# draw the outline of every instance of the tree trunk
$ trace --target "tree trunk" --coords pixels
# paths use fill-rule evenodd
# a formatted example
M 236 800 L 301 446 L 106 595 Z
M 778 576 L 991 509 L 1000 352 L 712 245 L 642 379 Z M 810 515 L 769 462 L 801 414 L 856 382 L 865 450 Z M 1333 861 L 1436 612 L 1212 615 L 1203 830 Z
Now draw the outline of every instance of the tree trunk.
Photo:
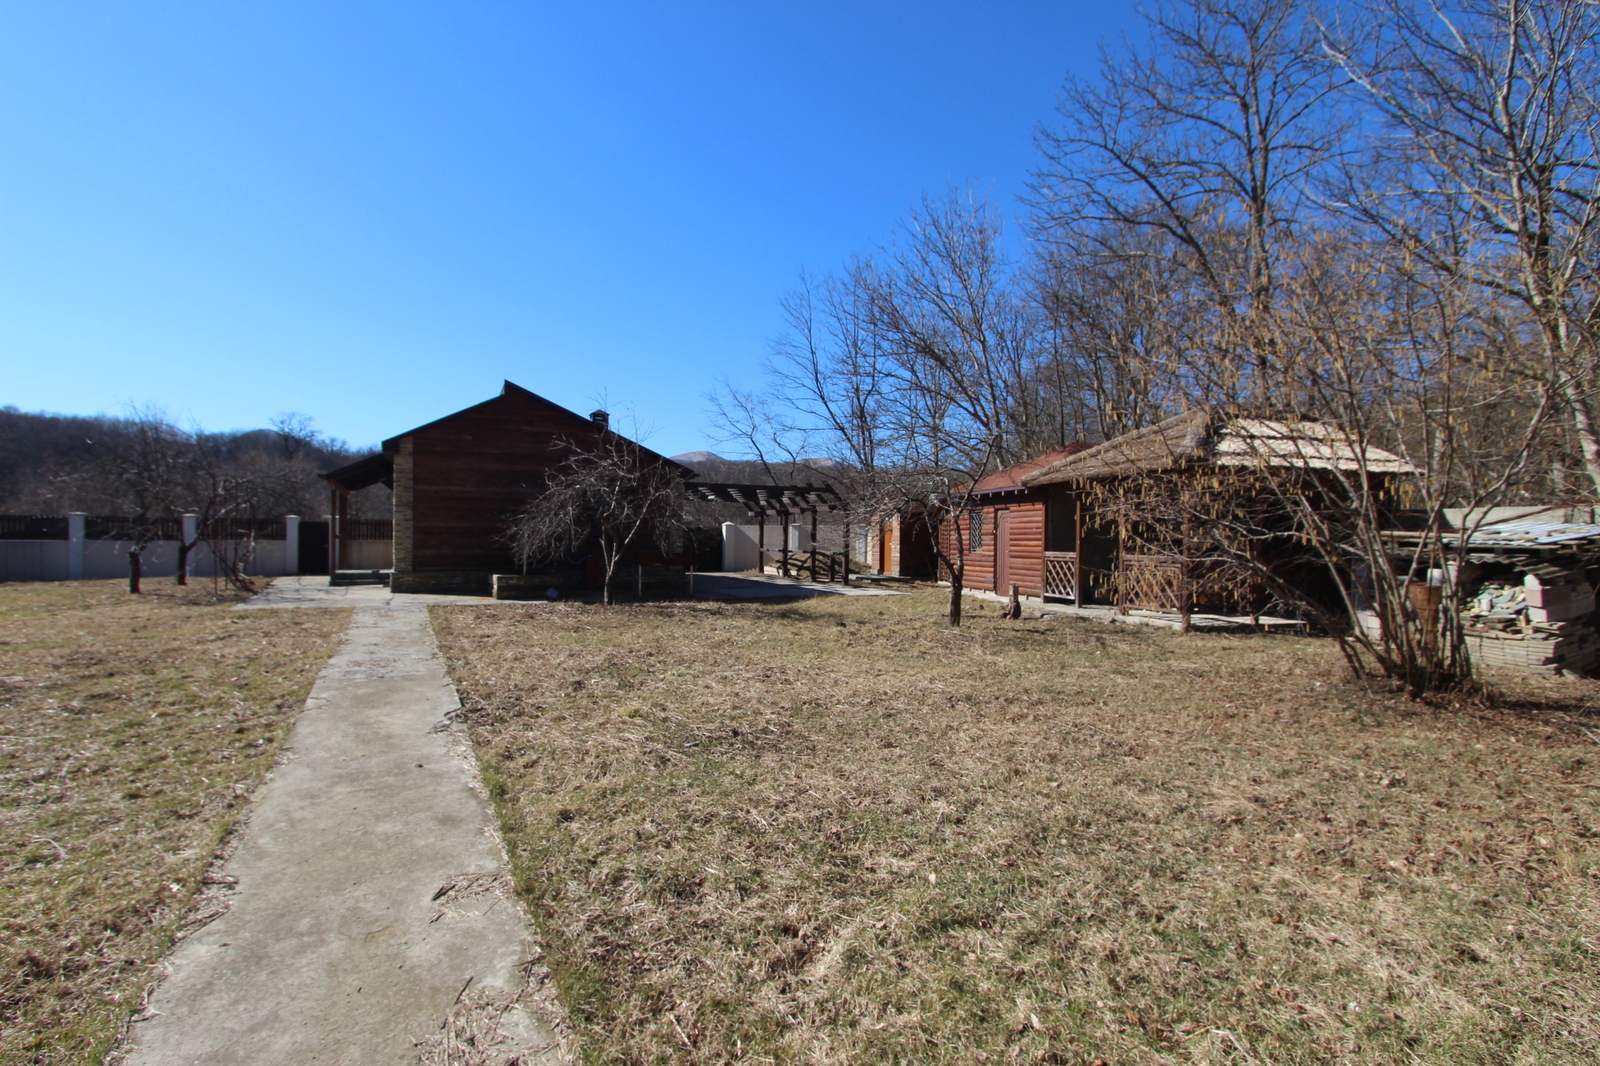
M 188 585 L 188 562 L 191 551 L 195 547 L 194 543 L 185 542 L 180 534 L 177 545 L 177 568 L 174 582 L 182 587 Z
M 1571 382 L 1565 390 L 1567 399 L 1572 409 L 1574 425 L 1580 444 L 1584 460 L 1585 470 L 1596 494 L 1600 496 L 1600 431 L 1597 427 L 1588 396 L 1576 382 Z
M 141 594 L 141 572 L 142 566 L 141 551 L 130 551 L 128 555 L 129 567 L 128 590 L 130 594 Z
M 951 595 L 948 614 L 948 625 L 959 629 L 962 621 L 962 596 L 964 579 L 965 547 L 964 535 L 961 525 L 962 512 L 958 511 L 952 519 L 952 542 L 955 550 L 954 559 L 949 562 L 951 575 Z

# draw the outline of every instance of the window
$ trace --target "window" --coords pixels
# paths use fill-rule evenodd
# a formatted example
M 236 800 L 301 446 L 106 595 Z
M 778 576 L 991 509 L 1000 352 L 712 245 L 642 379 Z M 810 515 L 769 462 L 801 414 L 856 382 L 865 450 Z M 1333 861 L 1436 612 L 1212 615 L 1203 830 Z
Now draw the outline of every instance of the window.
M 968 551 L 982 551 L 984 544 L 984 511 L 976 510 L 969 515 L 969 522 Z

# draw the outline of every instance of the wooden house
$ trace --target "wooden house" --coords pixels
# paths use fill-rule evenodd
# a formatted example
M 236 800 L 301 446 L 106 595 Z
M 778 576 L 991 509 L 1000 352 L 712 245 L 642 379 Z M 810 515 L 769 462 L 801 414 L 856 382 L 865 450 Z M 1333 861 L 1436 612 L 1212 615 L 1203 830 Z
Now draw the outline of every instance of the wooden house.
M 1068 516 L 1050 514 L 1050 492 L 1027 487 L 1021 479 L 1091 447 L 1083 443 L 1074 443 L 990 474 L 972 485 L 972 504 L 960 523 L 965 552 L 965 587 L 1007 593 L 1011 583 L 1017 583 L 1021 595 L 1035 597 L 1062 594 L 1052 583 L 1052 556 L 1071 549 L 1072 519 Z M 941 530 L 946 558 L 955 558 L 955 526 L 947 522 Z M 965 485 L 952 490 L 951 498 L 960 498 L 967 490 Z
M 380 453 L 325 474 L 334 498 L 330 549 L 335 576 L 348 552 L 342 543 L 350 493 L 380 482 L 392 486 L 394 501 L 392 589 L 401 592 L 448 592 L 488 594 L 493 573 L 516 569 L 504 535 L 509 518 L 548 486 L 548 476 L 573 454 L 595 445 L 611 433 L 606 413 L 600 410 L 585 418 L 507 380 L 498 396 L 385 440 Z M 638 445 L 642 456 L 688 474 L 682 466 Z
M 880 514 L 867 525 L 865 562 L 878 574 L 898 577 L 931 579 L 936 575 L 938 564 L 927 510 L 923 504 L 904 504 Z
M 1416 470 L 1397 455 L 1372 446 L 1359 447 L 1343 429 L 1331 423 L 1253 418 L 1199 408 L 1058 459 L 1018 477 L 1022 489 L 1042 499 L 1045 524 L 1044 581 L 1023 586 L 1080 605 L 1103 604 L 1179 614 L 1188 609 L 1255 612 L 1255 591 L 1205 580 L 1206 561 L 1187 558 L 1182 551 L 1152 552 L 1096 506 L 1094 488 L 1119 481 L 1137 487 L 1142 475 L 1169 473 L 1202 481 L 1228 471 L 1248 475 L 1232 481 L 1247 493 L 1252 471 L 1289 477 L 1310 498 L 1342 478 L 1392 479 L 1411 476 Z M 1002 576 L 1035 574 L 1038 536 L 1030 528 L 1022 555 L 1014 554 Z M 1263 482 L 1256 496 L 1239 495 L 1237 507 L 1272 507 Z M 1175 530 L 1151 539 L 1171 545 L 1179 542 Z M 1324 569 L 1303 575 L 1310 582 L 1329 580 Z M 1297 554 L 1287 542 L 1281 545 L 1286 560 Z M 969 578 L 969 586 L 1002 588 Z

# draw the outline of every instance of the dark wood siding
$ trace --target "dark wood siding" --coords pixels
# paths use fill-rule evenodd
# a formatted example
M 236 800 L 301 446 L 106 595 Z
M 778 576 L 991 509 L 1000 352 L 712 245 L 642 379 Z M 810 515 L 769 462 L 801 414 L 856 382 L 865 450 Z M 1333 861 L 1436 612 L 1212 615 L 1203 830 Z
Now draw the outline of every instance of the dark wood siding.
M 545 489 L 547 474 L 561 463 L 573 445 L 591 446 L 600 432 L 595 423 L 514 386 L 503 395 L 411 432 L 410 506 L 412 547 L 410 565 L 416 569 L 512 569 L 510 551 L 500 539 L 510 515 Z

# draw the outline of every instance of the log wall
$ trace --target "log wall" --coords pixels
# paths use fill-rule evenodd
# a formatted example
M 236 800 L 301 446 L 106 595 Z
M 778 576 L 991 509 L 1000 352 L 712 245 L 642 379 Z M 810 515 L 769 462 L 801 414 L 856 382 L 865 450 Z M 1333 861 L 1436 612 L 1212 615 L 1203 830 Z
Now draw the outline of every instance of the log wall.
M 1009 540 L 1008 582 L 1018 584 L 1020 595 L 1038 597 L 1042 595 L 1046 528 L 1046 506 L 1042 493 L 1010 497 L 1001 502 L 974 508 L 960 523 L 962 537 L 968 534 L 971 513 L 981 513 L 983 517 L 983 546 L 977 551 L 967 552 L 964 586 L 1006 594 L 1010 589 L 996 588 L 996 558 L 999 512 L 1007 511 Z M 954 559 L 953 534 L 956 523 L 946 522 L 940 527 L 947 556 Z

